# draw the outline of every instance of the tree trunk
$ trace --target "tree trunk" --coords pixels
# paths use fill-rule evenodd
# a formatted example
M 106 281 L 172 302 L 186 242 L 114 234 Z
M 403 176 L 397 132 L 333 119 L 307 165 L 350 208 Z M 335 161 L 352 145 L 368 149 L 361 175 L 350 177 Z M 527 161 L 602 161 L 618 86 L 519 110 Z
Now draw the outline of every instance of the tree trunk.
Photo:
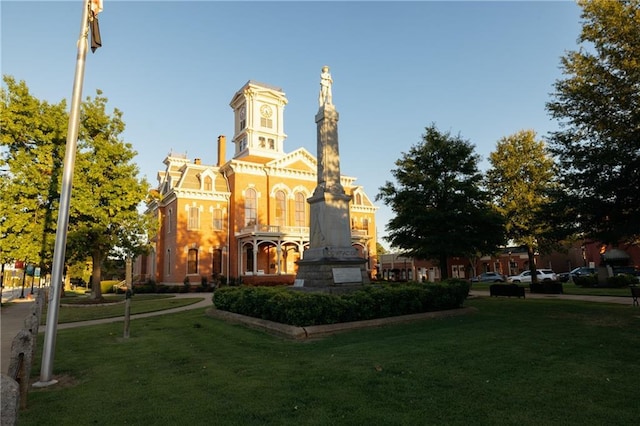
M 535 260 L 535 256 L 533 247 L 529 246 L 527 246 L 527 252 L 529 264 L 529 268 L 531 272 L 531 282 L 534 283 L 538 283 L 537 269 L 536 267 Z
M 448 256 L 444 255 L 440 257 L 439 262 L 441 277 L 441 281 L 443 281 L 449 278 L 447 261 L 447 257 Z
M 91 299 L 98 300 L 102 300 L 103 298 L 101 290 L 101 269 L 102 253 L 98 251 L 94 251 L 92 254 L 92 286 Z

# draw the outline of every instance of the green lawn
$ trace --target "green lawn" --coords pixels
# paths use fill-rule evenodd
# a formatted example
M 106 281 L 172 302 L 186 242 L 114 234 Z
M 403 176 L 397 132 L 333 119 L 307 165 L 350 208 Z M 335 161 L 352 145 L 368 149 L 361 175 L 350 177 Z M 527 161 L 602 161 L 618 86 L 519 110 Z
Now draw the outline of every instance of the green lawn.
M 132 321 L 130 339 L 123 339 L 120 323 L 58 331 L 54 375 L 60 376 L 61 385 L 29 391 L 29 408 L 20 414 L 19 425 L 181 425 L 521 425 L 632 425 L 640 418 L 640 405 L 635 403 L 640 375 L 640 309 L 630 306 L 557 300 L 492 298 L 472 298 L 466 303 L 479 309 L 476 314 L 344 333 L 316 341 L 294 342 L 204 316 L 204 309 Z M 33 364 L 37 378 L 40 359 Z
M 82 304 L 87 301 L 86 297 L 66 297 L 61 299 L 63 306 L 59 307 L 58 319 L 58 323 L 62 323 L 83 321 L 124 316 L 125 310 L 124 295 L 106 295 L 105 298 L 108 303 L 103 306 L 89 306 Z M 131 315 L 143 313 L 159 311 L 193 304 L 199 302 L 205 297 L 211 299 L 212 293 L 206 293 L 199 296 L 195 295 L 188 298 L 176 298 L 171 295 L 148 295 L 146 294 L 136 295 L 131 299 L 130 310 Z M 45 324 L 47 316 L 45 307 L 42 318 L 40 323 Z
M 573 283 L 563 283 L 563 290 L 564 294 L 583 295 L 606 296 L 619 296 L 630 297 L 631 293 L 628 287 L 618 288 L 609 288 L 601 287 L 597 288 L 583 287 L 578 286 Z M 489 286 L 494 283 L 473 283 L 471 288 L 476 290 L 489 291 Z M 529 289 L 529 284 L 527 283 L 520 283 L 519 285 Z

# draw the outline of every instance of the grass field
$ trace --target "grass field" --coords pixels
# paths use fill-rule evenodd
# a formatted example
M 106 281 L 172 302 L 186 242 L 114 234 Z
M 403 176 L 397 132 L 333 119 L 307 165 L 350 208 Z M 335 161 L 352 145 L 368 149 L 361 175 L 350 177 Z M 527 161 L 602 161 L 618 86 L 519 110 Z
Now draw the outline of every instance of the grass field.
M 631 306 L 557 300 L 471 298 L 466 305 L 478 308 L 477 314 L 343 333 L 313 342 L 293 342 L 207 317 L 202 309 L 132 321 L 130 339 L 122 339 L 120 323 L 58 331 L 54 371 L 61 384 L 29 392 L 29 408 L 20 414 L 19 425 L 179 425 L 570 425 L 635 424 L 640 416 L 640 405 L 636 404 L 640 363 L 640 309 Z M 34 378 L 41 362 L 36 359 Z
M 578 286 L 573 283 L 563 283 L 563 290 L 564 294 L 584 295 L 605 296 L 619 296 L 630 297 L 630 291 L 628 287 L 619 288 L 597 287 L 582 287 Z M 473 283 L 471 288 L 477 290 L 482 290 L 489 291 L 489 286 L 494 283 Z M 529 285 L 525 283 L 520 283 L 519 285 L 528 289 Z
M 59 307 L 58 318 L 58 323 L 64 323 L 91 320 L 124 316 L 125 307 L 124 304 L 124 295 L 105 295 L 106 303 L 101 306 L 84 305 L 87 301 L 86 297 L 66 297 L 61 300 L 63 306 Z M 136 295 L 131 299 L 130 310 L 131 315 L 158 311 L 185 306 L 201 301 L 205 297 L 210 299 L 213 295 L 205 293 L 199 296 L 193 293 L 193 297 L 183 298 L 175 298 L 174 295 L 150 295 L 146 294 Z M 46 323 L 47 313 L 45 307 L 41 321 L 42 324 Z

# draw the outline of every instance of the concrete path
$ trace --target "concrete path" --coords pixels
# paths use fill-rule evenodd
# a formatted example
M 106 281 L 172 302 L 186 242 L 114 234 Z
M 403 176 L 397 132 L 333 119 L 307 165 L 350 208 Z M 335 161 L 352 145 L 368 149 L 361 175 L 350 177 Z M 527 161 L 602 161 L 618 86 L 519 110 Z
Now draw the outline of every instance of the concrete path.
M 12 340 L 21 329 L 24 328 L 24 320 L 30 314 L 34 301 L 33 299 L 26 299 L 13 298 L 10 303 L 5 304 L 4 299 L 0 309 L 1 321 L 1 334 L 0 338 L 1 346 L 0 356 L 1 372 L 7 374 L 9 366 Z M 189 293 L 185 294 L 176 294 L 175 298 L 202 298 L 199 302 L 186 306 L 160 311 L 131 315 L 130 320 L 174 313 L 194 309 L 207 308 L 212 306 L 212 293 Z M 57 330 L 86 326 L 116 322 L 123 322 L 125 317 L 116 317 L 103 319 L 71 323 L 58 324 Z M 46 328 L 45 324 L 39 327 L 40 334 L 44 332 Z

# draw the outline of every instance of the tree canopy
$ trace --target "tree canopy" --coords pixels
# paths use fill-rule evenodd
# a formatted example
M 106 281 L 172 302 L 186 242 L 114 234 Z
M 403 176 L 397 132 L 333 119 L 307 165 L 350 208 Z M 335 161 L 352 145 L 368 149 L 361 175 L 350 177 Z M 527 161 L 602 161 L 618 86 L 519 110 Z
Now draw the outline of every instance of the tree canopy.
M 478 253 L 488 254 L 494 252 L 504 241 L 503 223 L 499 214 L 490 206 L 488 194 L 481 188 L 482 176 L 478 169 L 479 156 L 475 154 L 473 145 L 459 136 L 439 131 L 433 124 L 426 128 L 422 140 L 394 163 L 398 167 L 391 172 L 397 183 L 387 181 L 375 199 L 382 200 L 396 213 L 387 225 L 388 234 L 386 240 L 412 257 L 438 260 L 443 278 L 448 277 L 446 258 L 453 256 L 472 256 Z
M 64 101 L 57 104 L 51 104 L 37 99 L 31 95 L 25 82 L 16 82 L 11 76 L 4 76 L 4 85 L 0 93 L 0 145 L 2 149 L 0 156 L 0 200 L 3 207 L 0 217 L 0 235 L 2 239 L 2 261 L 20 260 L 35 263 L 42 267 L 50 263 L 56 226 L 57 208 L 59 193 L 59 183 L 66 139 L 65 114 L 66 105 Z
M 552 202 L 551 195 L 555 185 L 555 162 L 548 152 L 544 142 L 536 139 L 536 133 L 532 130 L 522 130 L 512 135 L 502 138 L 497 142 L 496 149 L 489 156 L 491 167 L 486 173 L 486 186 L 492 196 L 494 204 L 499 212 L 505 219 L 506 236 L 516 244 L 525 246 L 527 249 L 532 277 L 536 279 L 534 256 L 535 252 L 550 245 L 547 240 L 553 226 L 547 221 L 547 206 Z
M 110 114 L 106 112 L 107 100 L 99 90 L 94 98 L 87 97 L 81 108 L 79 136 L 70 206 L 66 258 L 75 260 L 93 258 L 93 297 L 100 298 L 101 262 L 116 249 L 133 255 L 143 249 L 149 224 L 147 218 L 138 212 L 138 207 L 147 195 L 148 185 L 145 180 L 137 178 L 138 168 L 133 161 L 136 154 L 130 143 L 125 143 L 120 136 L 125 127 L 121 112 L 116 109 Z M 16 83 L 12 77 L 4 76 L 6 88 L 2 92 L 2 145 L 5 149 L 2 153 L 2 164 L 6 169 L 2 181 L 2 204 L 13 207 L 2 214 L 0 221 L 3 238 L 3 251 L 10 251 L 14 259 L 33 260 L 38 252 L 49 261 L 54 242 L 61 175 L 68 120 L 64 102 L 53 105 L 40 101 L 30 94 L 25 82 Z
M 555 82 L 553 100 L 546 105 L 552 116 L 560 121 L 561 128 L 550 137 L 552 151 L 558 158 L 563 185 L 567 192 L 566 206 L 574 210 L 572 217 L 583 235 L 608 243 L 632 242 L 640 238 L 640 0 L 613 1 L 607 0 L 578 0 L 582 10 L 583 27 L 578 40 L 581 45 L 580 50 L 568 52 L 561 60 L 561 67 L 566 77 Z

